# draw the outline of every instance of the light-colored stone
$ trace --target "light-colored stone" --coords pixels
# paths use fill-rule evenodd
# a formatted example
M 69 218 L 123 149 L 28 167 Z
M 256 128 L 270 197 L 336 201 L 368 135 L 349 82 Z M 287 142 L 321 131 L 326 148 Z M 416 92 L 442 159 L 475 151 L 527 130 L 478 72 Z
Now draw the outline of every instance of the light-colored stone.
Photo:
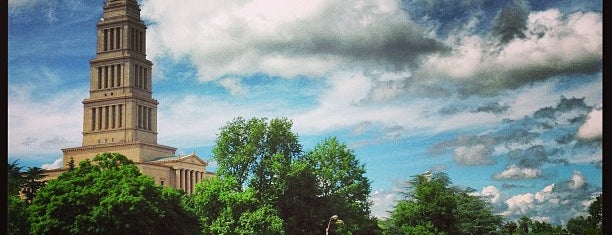
M 135 0 L 110 0 L 105 3 L 103 16 L 97 25 L 96 57 L 90 61 L 90 76 L 89 97 L 84 99 L 83 134 L 82 146 L 62 149 L 63 155 L 63 168 L 47 171 L 45 180 L 54 179 L 67 170 L 69 162 L 73 160 L 76 166 L 83 160 L 92 159 L 98 154 L 106 152 L 115 152 L 124 155 L 135 163 L 142 173 L 151 176 L 157 184 L 184 190 L 189 193 L 193 192 L 193 186 L 204 179 L 214 177 L 212 173 L 206 171 L 207 162 L 203 160 L 194 153 L 184 156 L 175 156 L 176 148 L 157 144 L 157 109 L 158 101 L 152 98 L 152 62 L 146 59 L 146 26 L 140 18 L 140 8 Z

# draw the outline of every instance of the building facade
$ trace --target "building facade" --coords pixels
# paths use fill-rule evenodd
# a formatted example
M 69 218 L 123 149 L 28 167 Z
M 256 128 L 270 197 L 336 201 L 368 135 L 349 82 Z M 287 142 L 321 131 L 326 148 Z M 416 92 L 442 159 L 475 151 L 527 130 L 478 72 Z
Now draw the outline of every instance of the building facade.
M 206 171 L 207 162 L 199 158 L 195 153 L 184 156 L 175 156 L 176 148 L 157 144 L 157 113 L 158 101 L 152 97 L 152 69 L 153 63 L 146 58 L 146 26 L 140 18 L 140 9 L 136 0 L 106 0 L 103 9 L 103 16 L 97 24 L 97 32 L 96 57 L 90 61 L 90 76 L 89 97 L 82 101 L 84 108 L 82 146 L 62 149 L 63 155 L 63 169 L 47 172 L 50 178 L 56 177 L 68 168 L 68 164 L 72 159 L 76 164 L 86 159 L 93 159 L 97 154 L 105 152 L 118 152 L 134 162 L 143 173 L 153 177 L 158 184 L 185 190 L 186 192 L 191 193 L 195 184 L 214 175 Z

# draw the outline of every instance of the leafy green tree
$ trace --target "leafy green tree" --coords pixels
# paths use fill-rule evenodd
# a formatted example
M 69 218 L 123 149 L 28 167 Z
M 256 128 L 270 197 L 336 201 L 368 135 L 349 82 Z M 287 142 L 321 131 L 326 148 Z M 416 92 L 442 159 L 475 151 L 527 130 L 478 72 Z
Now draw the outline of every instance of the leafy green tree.
M 487 234 L 497 230 L 502 224 L 502 217 L 499 215 L 493 215 L 491 206 L 486 201 L 479 197 L 471 195 L 475 190 L 471 189 L 463 190 L 455 189 L 455 196 L 457 204 L 457 207 L 454 214 L 456 218 L 458 231 L 462 234 Z
M 285 224 L 285 232 L 288 234 L 321 234 L 323 227 L 324 220 L 330 217 L 329 212 L 323 210 L 327 204 L 321 196 L 321 191 L 319 187 L 317 178 L 313 172 L 312 167 L 304 161 L 298 161 L 292 164 L 291 170 L 287 176 L 286 181 L 286 187 L 277 204 L 280 215 L 284 220 Z
M 28 208 L 31 233 L 36 234 L 192 234 L 200 229 L 194 215 L 184 210 L 181 204 L 181 193 L 171 188 L 163 188 L 155 184 L 152 178 L 140 173 L 139 169 L 126 157 L 117 153 L 103 153 L 96 156 L 93 161 L 87 160 L 80 162 L 78 167 L 71 171 L 65 172 L 56 179 L 50 180 L 38 193 Z
M 75 163 L 73 157 L 71 157 L 69 162 L 68 163 L 68 171 L 71 171 L 75 169 Z
M 603 215 L 602 202 L 602 196 L 601 194 L 597 196 L 595 201 L 591 203 L 588 208 L 589 214 L 588 219 L 590 223 L 600 231 L 601 231 L 602 219 Z
M 519 229 L 522 234 L 528 234 L 529 232 L 529 227 L 531 223 L 532 222 L 530 218 L 526 216 L 524 216 L 520 218 L 518 223 L 519 225 Z
M 45 185 L 45 183 L 42 179 L 45 177 L 44 173 L 44 169 L 37 167 L 29 167 L 23 174 L 23 178 L 24 180 L 23 185 L 22 192 L 25 196 L 26 203 L 31 203 L 37 193 L 39 189 Z
M 514 234 L 518 227 L 517 223 L 513 221 L 509 221 L 507 222 L 506 222 L 502 225 L 503 231 L 511 235 Z
M 29 234 L 29 225 L 27 222 L 28 215 L 26 210 L 27 206 L 26 202 L 20 197 L 19 193 L 22 188 L 24 184 L 25 180 L 22 175 L 21 171 L 23 167 L 19 165 L 18 160 L 16 160 L 8 164 L 7 190 L 8 202 L 8 221 L 7 228 L 8 234 Z
M 8 183 L 8 195 L 18 195 L 25 181 L 22 175 L 22 171 L 23 167 L 19 165 L 18 160 L 13 161 L 13 162 L 8 164 L 8 177 L 7 175 Z
M 196 185 L 194 192 L 186 204 L 188 208 L 194 212 L 199 219 L 202 226 L 201 234 L 284 234 L 283 225 L 283 221 L 278 215 L 277 211 L 269 205 L 259 203 L 258 199 L 254 196 L 256 191 L 251 188 L 241 190 L 242 186 L 237 184 L 237 180 L 231 179 L 223 179 L 217 177 L 205 180 L 201 183 Z
M 444 172 L 436 173 L 431 173 L 427 172 L 413 177 L 409 182 L 409 191 L 404 194 L 405 198 L 399 201 L 392 210 L 387 234 L 412 234 L 421 232 L 428 234 L 487 234 L 496 232 L 501 224 L 501 217 L 493 214 L 489 205 L 481 198 L 471 195 L 472 189 L 463 190 L 456 187 L 451 187 L 451 182 L 448 176 Z
M 586 218 L 582 216 L 575 217 L 569 220 L 566 226 L 567 230 L 572 234 L 602 234 L 602 204 L 602 195 L 598 195 L 595 201 L 591 203 L 588 208 L 589 215 Z
M 370 233 L 367 227 L 371 227 L 372 223 L 369 217 L 371 203 L 368 199 L 371 189 L 370 182 L 365 175 L 365 165 L 360 164 L 354 152 L 344 144 L 339 142 L 335 137 L 331 137 L 324 140 L 307 153 L 304 158 L 306 162 L 312 169 L 317 181 L 319 195 L 323 200 L 323 207 L 319 211 L 323 212 L 323 218 L 328 218 L 333 215 L 337 215 L 344 221 L 344 225 L 339 227 L 338 232 L 343 234 L 366 233 Z M 328 223 L 325 219 L 322 223 Z
M 8 234 L 29 234 L 29 225 L 27 219 L 28 219 L 27 208 L 27 204 L 17 195 L 8 195 L 8 224 L 7 228 Z
M 247 120 L 239 117 L 222 127 L 216 140 L 216 144 L 213 150 L 213 157 L 218 163 L 217 174 L 222 177 L 228 176 L 237 181 L 238 185 L 246 185 L 257 189 L 255 196 L 262 200 L 272 200 L 278 197 L 284 184 L 283 179 L 289 171 L 292 161 L 299 159 L 302 153 L 302 148 L 298 141 L 297 135 L 291 132 L 292 122 L 284 118 L 276 118 L 268 121 L 264 118 L 254 118 Z

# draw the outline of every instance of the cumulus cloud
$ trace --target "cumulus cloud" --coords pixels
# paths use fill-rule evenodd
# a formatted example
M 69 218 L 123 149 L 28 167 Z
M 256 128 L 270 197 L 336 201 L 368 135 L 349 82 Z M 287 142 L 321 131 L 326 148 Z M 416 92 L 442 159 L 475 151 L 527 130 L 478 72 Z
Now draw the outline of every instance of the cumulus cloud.
M 475 192 L 471 195 L 479 196 L 485 199 L 489 202 L 493 204 L 496 204 L 500 202 L 501 196 L 499 189 L 498 189 L 494 186 L 490 185 L 490 186 L 483 187 L 483 189 L 479 192 Z
M 455 149 L 454 154 L 454 159 L 458 164 L 463 165 L 490 165 L 496 162 L 491 158 L 493 152 L 493 148 L 490 146 L 486 146 L 482 144 L 470 146 L 461 146 Z
M 601 189 L 592 186 L 588 184 L 580 172 L 574 170 L 571 180 L 564 182 L 558 182 L 546 186 L 541 190 L 535 193 L 528 193 L 515 195 L 504 201 L 506 208 L 502 213 L 508 220 L 515 220 L 522 216 L 526 216 L 532 218 L 544 218 L 554 224 L 566 224 L 568 220 L 579 215 L 586 215 L 588 207 L 595 197 L 601 193 Z
M 84 95 L 81 89 L 77 91 L 72 90 L 65 92 L 55 94 L 55 96 L 42 100 L 38 100 L 32 97 L 32 87 L 28 86 L 13 85 L 9 88 L 8 107 L 9 111 L 8 120 L 8 136 L 9 140 L 8 147 L 8 154 L 14 156 L 25 156 L 27 155 L 49 153 L 51 149 L 58 153 L 61 148 L 72 147 L 78 146 L 81 141 L 82 121 L 82 106 L 81 102 Z
M 428 56 L 424 62 L 414 73 L 415 77 L 426 78 L 429 85 L 432 78 L 460 85 L 461 92 L 467 95 L 479 94 L 484 95 L 496 94 L 500 91 L 520 87 L 556 76 L 570 74 L 592 74 L 601 70 L 602 52 L 602 14 L 593 12 L 576 12 L 569 15 L 563 15 L 557 8 L 544 11 L 532 12 L 528 15 L 524 37 L 516 37 L 521 22 L 513 24 L 512 30 L 508 29 L 508 43 L 496 47 L 488 38 L 476 35 L 471 35 L 453 39 L 453 52 L 446 54 L 435 54 Z
M 42 169 L 49 170 L 61 168 L 63 165 L 63 159 L 61 158 L 57 159 L 52 163 L 50 164 L 43 164 L 41 167 Z
M 378 189 L 373 191 L 370 195 L 370 198 L 372 202 L 371 211 L 372 215 L 378 218 L 388 218 L 389 214 L 389 211 L 391 211 L 399 198 L 397 192 L 393 192 L 382 189 Z
M 498 179 L 502 180 L 507 179 L 530 179 L 537 178 L 542 176 L 542 174 L 541 170 L 533 168 L 521 168 L 515 165 L 508 166 L 505 170 L 500 173 L 493 176 L 494 179 Z
M 602 106 L 598 106 L 600 107 L 595 108 L 589 113 L 587 118 L 585 122 L 581 125 L 576 134 L 576 137 L 581 139 L 588 140 L 597 140 L 602 138 L 602 134 L 603 130 L 602 126 L 603 124 L 603 113 Z
M 253 0 L 240 3 L 221 1 L 203 1 L 191 0 L 178 5 L 158 0 L 147 0 L 142 2 L 142 17 L 151 23 L 148 32 L 149 54 L 154 59 L 159 56 L 169 55 L 175 58 L 189 58 L 198 70 L 199 78 L 204 81 L 215 80 L 226 74 L 251 74 L 260 72 L 286 77 L 293 77 L 299 75 L 320 76 L 343 67 L 377 67 L 385 69 L 389 66 L 402 69 L 409 65 L 414 65 L 422 56 L 445 50 L 445 45 L 429 37 L 413 22 L 394 0 L 362 0 L 348 4 L 341 1 L 285 1 Z

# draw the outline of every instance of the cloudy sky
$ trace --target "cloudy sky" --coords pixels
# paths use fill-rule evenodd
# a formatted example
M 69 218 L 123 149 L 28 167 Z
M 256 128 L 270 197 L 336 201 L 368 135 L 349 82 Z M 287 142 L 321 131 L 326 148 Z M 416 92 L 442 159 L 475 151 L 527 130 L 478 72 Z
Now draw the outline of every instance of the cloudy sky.
M 236 117 L 288 117 L 306 150 L 310 149 L 326 137 L 335 136 L 355 152 L 372 182 L 373 216 L 385 217 L 412 176 L 428 171 L 446 172 L 456 186 L 473 188 L 493 204 L 496 212 L 511 220 L 524 215 L 555 224 L 565 224 L 569 218 L 586 213 L 586 208 L 602 188 L 602 2 L 598 1 L 523 1 L 463 0 L 441 1 L 419 0 L 359 0 L 353 1 L 319 0 L 243 0 L 239 1 L 163 0 L 141 0 L 141 16 L 147 25 L 147 58 L 153 62 L 153 97 L 159 101 L 158 118 L 159 143 L 176 147 L 178 155 L 195 152 L 204 159 L 209 159 L 219 128 Z M 83 99 L 88 98 L 89 60 L 95 57 L 96 23 L 102 16 L 103 1 L 65 0 L 9 0 L 8 39 L 9 163 L 18 159 L 22 165 L 52 168 L 61 163 L 61 148 L 81 146 Z

